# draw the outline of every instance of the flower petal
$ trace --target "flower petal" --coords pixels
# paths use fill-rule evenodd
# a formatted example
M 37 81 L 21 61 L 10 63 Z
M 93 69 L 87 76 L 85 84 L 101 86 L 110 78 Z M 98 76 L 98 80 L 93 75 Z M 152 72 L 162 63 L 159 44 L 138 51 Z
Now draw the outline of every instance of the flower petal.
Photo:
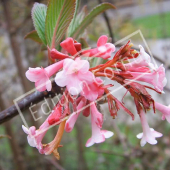
M 82 83 L 78 78 L 76 75 L 74 75 L 70 76 L 70 78 L 71 82 L 70 80 L 69 83 L 67 85 L 67 89 L 71 95 L 77 95 L 81 92 L 82 88 Z
M 80 60 L 80 58 L 78 58 L 75 60 L 77 64 L 77 70 L 79 70 L 79 72 L 84 73 L 88 72 L 89 70 L 89 66 L 90 68 L 89 62 L 86 60 Z
M 57 73 L 55 79 L 56 84 L 61 87 L 64 87 L 69 83 L 70 79 L 69 80 L 69 75 L 66 75 L 64 71 L 61 71 Z
M 66 122 L 65 129 L 65 131 L 69 133 L 70 132 L 73 130 L 75 123 L 76 122 L 78 117 L 80 113 L 78 115 L 76 112 L 72 114 Z
M 105 130 L 101 130 L 101 133 L 106 137 L 104 138 L 109 138 L 113 136 L 115 134 L 113 132 Z
M 78 117 L 86 103 L 86 100 L 81 100 L 77 107 L 77 112 L 74 112 L 69 118 L 66 122 L 65 129 L 66 132 L 71 132 L 75 124 L 75 122 L 76 122 Z
M 27 138 L 28 142 L 31 147 L 36 147 L 36 144 L 34 136 L 27 136 Z
M 51 58 L 55 59 L 59 59 L 62 60 L 60 59 L 70 58 L 69 55 L 65 54 L 60 52 L 55 49 L 52 49 L 50 53 L 51 57 Z
M 157 140 L 155 138 L 151 137 L 149 138 L 147 138 L 147 142 L 153 145 L 157 144 Z
M 143 137 L 143 133 L 139 133 L 136 137 L 139 139 L 141 139 Z
M 97 45 L 98 47 L 106 44 L 108 40 L 108 37 L 106 35 L 102 35 L 101 38 L 100 36 L 97 42 Z
M 46 82 L 46 87 L 47 91 L 51 91 L 52 87 L 51 81 L 48 79 Z
M 101 143 L 105 141 L 105 137 L 101 132 L 101 134 L 95 137 L 95 143 Z
M 159 132 L 156 131 L 152 128 L 149 129 L 151 130 L 153 135 L 155 136 L 153 137 L 159 138 L 157 137 L 162 137 L 163 135 Z
M 73 38 L 68 37 L 67 39 L 60 43 L 61 47 L 64 49 L 73 56 L 74 55 L 78 52 L 77 51 L 74 45 L 74 41 Z
M 64 62 L 63 66 L 63 70 L 69 72 L 67 71 L 74 69 L 74 67 L 75 61 L 71 59 L 65 59 Z M 70 73 L 68 73 L 68 74 L 69 74 Z
M 42 78 L 44 79 L 41 79 L 36 82 L 35 83 L 36 89 L 41 92 L 46 90 L 46 78 Z
M 170 115 L 164 115 L 167 121 L 170 123 Z
M 81 74 L 83 73 L 78 73 L 78 77 L 79 79 L 88 83 L 90 83 L 94 81 L 95 79 L 95 78 L 92 72 L 88 71 L 88 72 Z
M 140 143 L 141 145 L 142 148 L 146 143 L 146 142 L 145 138 L 142 138 Z
M 92 146 L 95 142 L 91 139 L 93 138 L 89 138 L 87 141 L 85 146 L 88 147 Z
M 26 128 L 23 124 L 22 127 L 23 131 L 27 134 L 29 134 L 29 132 L 28 128 Z
M 39 67 L 35 67 L 37 68 L 29 68 L 29 69 L 26 73 L 26 75 L 27 79 L 31 81 L 31 82 L 35 82 L 44 77 L 45 73 L 44 75 L 44 70 Z
M 88 91 L 90 92 L 85 94 L 85 98 L 91 101 L 95 101 L 96 100 L 98 96 L 98 92 L 96 91 Z

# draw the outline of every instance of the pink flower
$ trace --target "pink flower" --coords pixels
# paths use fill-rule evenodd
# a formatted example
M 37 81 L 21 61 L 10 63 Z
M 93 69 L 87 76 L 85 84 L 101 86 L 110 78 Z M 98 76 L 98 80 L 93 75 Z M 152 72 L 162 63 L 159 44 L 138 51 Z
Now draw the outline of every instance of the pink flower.
M 85 60 L 80 60 L 80 58 L 76 58 L 76 60 L 75 61 L 71 59 L 65 59 L 64 62 L 63 66 L 63 70 L 57 73 L 56 76 L 55 81 L 58 86 L 62 87 L 66 86 L 68 91 L 69 91 L 71 95 L 76 95 L 80 93 L 82 89 L 82 85 L 84 81 L 88 83 L 92 82 L 93 80 L 93 75 L 89 70 L 89 62 Z
M 165 119 L 170 123 L 170 104 L 169 106 L 165 106 L 159 103 L 155 102 L 155 108 L 161 112 L 162 112 L 162 120 L 166 120 Z
M 53 110 L 52 112 L 48 117 L 48 122 L 51 126 L 52 125 L 60 121 L 62 114 L 62 107 L 59 103 Z
M 68 38 L 62 42 L 60 44 L 61 47 L 73 56 L 76 54 L 77 54 L 77 52 L 81 50 L 81 44 L 76 41 L 73 40 L 73 38 L 69 38 L 71 37 Z
M 83 113 L 82 111 L 83 116 L 88 117 L 90 114 L 90 101 L 87 101 L 86 106 L 86 107 L 83 111 Z
M 86 147 L 90 147 L 91 146 L 95 143 L 101 143 L 105 141 L 105 138 L 111 138 L 109 137 L 113 136 L 113 132 L 105 130 L 101 130 L 103 122 L 103 115 L 100 113 L 98 111 L 94 102 L 92 102 L 90 108 L 91 106 L 91 116 L 92 132 L 92 137 L 89 139 L 88 140 L 86 144 Z
M 102 88 L 103 82 L 100 78 L 97 77 L 94 82 L 88 84 L 84 82 L 83 84 L 83 88 L 81 94 L 83 96 L 87 99 L 91 101 L 92 101 L 96 100 L 99 96 L 103 95 L 104 91 L 104 90 L 103 86 Z
M 104 59 L 107 59 L 111 57 L 111 53 L 115 51 L 115 47 L 114 44 L 108 43 L 107 44 L 108 37 L 104 35 L 102 36 L 98 39 L 97 46 L 97 48 L 86 50 L 85 50 L 81 53 L 83 56 L 92 57 L 100 57 Z
M 155 70 L 154 69 L 152 73 L 143 73 L 133 72 L 129 72 L 133 77 L 134 78 L 138 81 L 142 81 L 153 85 L 157 91 L 161 92 L 163 91 L 163 87 L 166 85 L 167 81 L 166 77 L 165 76 L 165 68 L 163 66 L 162 64 L 160 67 Z
M 26 73 L 27 80 L 28 78 L 31 82 L 35 82 L 36 89 L 41 92 L 41 91 L 45 91 L 47 88 L 47 91 L 51 91 L 52 86 L 51 84 L 50 77 L 58 71 L 63 67 L 63 62 L 65 61 L 60 61 L 47 67 L 45 69 L 43 68 L 38 67 L 34 68 L 29 68 L 29 69 Z
M 55 142 L 55 140 L 54 140 L 48 144 L 43 145 L 42 142 L 43 139 L 46 133 L 52 125 L 56 125 L 62 123 L 62 122 L 65 117 L 64 112 L 62 115 L 62 110 L 63 106 L 60 105 L 60 101 L 54 108 L 54 109 L 44 122 L 37 131 L 35 127 L 35 126 L 30 127 L 29 129 L 22 125 L 23 131 L 28 135 L 27 138 L 28 142 L 30 146 L 35 147 L 38 149 L 41 154 L 47 154 L 47 153 L 52 146 L 50 144 L 56 143 Z M 61 100 L 63 98 L 62 96 Z
M 137 73 L 139 68 L 140 67 L 144 67 L 146 66 L 150 68 L 155 69 L 155 67 L 151 62 L 151 57 L 145 52 L 144 48 L 140 45 L 139 46 L 140 50 L 139 57 L 134 61 L 127 64 L 123 64 L 124 68 L 127 70 L 132 71 L 130 70 L 135 70 L 135 68 Z
M 65 54 L 60 52 L 55 49 L 52 49 L 50 52 L 51 58 L 60 60 L 68 58 L 72 58 L 67 54 Z
M 156 138 L 161 137 L 162 137 L 162 134 L 158 132 L 151 128 L 150 129 L 146 119 L 145 112 L 144 114 L 143 110 L 141 110 L 140 115 L 141 123 L 142 125 L 143 133 L 138 134 L 137 137 L 137 138 L 142 140 L 141 141 L 140 143 L 142 147 L 148 142 L 149 143 L 153 145 L 157 144 L 157 142 Z
M 122 69 L 120 70 L 124 71 L 139 72 L 150 73 L 151 72 L 150 68 L 145 66 L 138 67 L 134 67 L 130 64 L 132 63 L 128 63 L 127 65 L 122 63 L 119 63 L 115 64 L 115 66 L 112 66 L 118 69 Z
M 77 111 L 72 114 L 66 122 L 65 129 L 66 132 L 71 132 L 73 130 L 75 123 L 76 122 L 78 117 L 83 109 L 83 108 L 86 104 L 86 100 L 84 99 L 82 99 L 79 103 L 77 107 Z
M 29 129 L 27 128 L 23 125 L 22 126 L 23 131 L 28 135 L 27 138 L 28 142 L 31 147 L 36 147 L 42 155 L 43 154 L 44 154 L 43 146 L 41 142 L 42 142 L 42 140 L 44 137 L 50 125 L 49 125 L 47 121 L 45 121 L 40 127 L 37 131 L 35 127 L 35 126 L 30 127 Z

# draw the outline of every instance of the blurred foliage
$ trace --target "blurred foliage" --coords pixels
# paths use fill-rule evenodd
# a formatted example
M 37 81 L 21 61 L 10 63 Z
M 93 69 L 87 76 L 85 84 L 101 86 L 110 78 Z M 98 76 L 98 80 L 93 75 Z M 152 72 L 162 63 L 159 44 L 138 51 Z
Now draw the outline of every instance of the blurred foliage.
M 146 38 L 166 38 L 170 37 L 170 12 L 168 12 L 166 13 L 158 14 L 145 17 L 136 19 L 132 21 L 132 23 L 135 27 L 136 28 L 141 29 Z
M 170 12 L 166 12 L 166 13 L 157 14 L 139 18 L 132 19 L 130 16 L 121 17 L 117 18 L 116 17 L 110 18 L 111 25 L 114 31 L 113 31 L 115 39 L 118 40 L 125 37 L 130 34 L 140 29 L 146 39 L 158 39 L 169 38 L 170 36 Z M 108 31 L 106 25 L 101 24 L 101 19 L 103 23 L 104 22 L 105 22 L 102 17 L 98 17 L 88 29 L 89 36 L 90 40 L 96 42 L 98 37 L 102 34 L 104 34 L 108 35 Z
M 117 27 L 117 29 L 114 25 L 116 31 L 115 32 L 116 38 L 119 39 L 124 37 L 139 29 L 141 30 L 143 34 L 146 39 L 161 39 L 170 37 L 170 12 L 167 12 L 167 13 L 152 15 L 140 18 L 132 19 L 132 20 L 129 18 L 125 18 L 121 21 L 120 19 L 118 22 L 123 22 L 119 25 L 122 27 Z

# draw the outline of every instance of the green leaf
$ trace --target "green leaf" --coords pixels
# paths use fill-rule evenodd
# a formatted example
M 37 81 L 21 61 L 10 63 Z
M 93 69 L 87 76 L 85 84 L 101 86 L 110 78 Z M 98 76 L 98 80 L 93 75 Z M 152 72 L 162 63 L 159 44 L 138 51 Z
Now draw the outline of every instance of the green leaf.
M 68 37 L 72 37 L 71 36 L 75 31 L 77 27 L 78 27 L 85 17 L 87 12 L 87 8 L 85 5 L 79 14 L 74 17 L 76 18 L 73 18 L 73 19 L 69 26 L 68 31 Z
M 113 4 L 107 3 L 103 3 L 99 5 L 92 10 L 83 20 L 79 25 L 78 24 L 76 28 L 73 33 L 72 31 L 72 35 L 71 33 L 70 36 L 76 39 L 93 20 L 93 19 L 101 13 L 109 9 L 115 9 L 115 6 L 111 5 Z
M 80 3 L 80 0 L 76 0 L 76 5 L 74 15 L 73 20 L 76 18 L 79 7 Z
M 80 0 L 76 0 L 76 5 L 74 15 L 72 20 L 69 26 L 68 31 L 68 37 L 70 33 L 73 28 L 72 28 L 74 25 L 77 14 L 80 3 Z
M 47 11 L 47 14 L 45 28 L 45 32 L 48 46 L 52 48 L 56 47 L 54 46 L 57 45 L 58 45 L 66 32 L 67 29 L 73 17 L 75 9 L 75 1 L 77 0 L 50 0 L 49 3 Z
M 78 12 L 78 9 L 80 4 L 80 0 L 76 0 L 76 5 L 74 15 L 72 20 L 70 24 L 75 22 L 76 17 Z
M 32 17 L 34 25 L 35 28 L 37 32 L 39 37 L 46 46 L 47 42 L 46 44 L 45 30 L 45 23 L 47 8 L 47 6 L 43 4 L 37 3 L 35 3 L 32 9 Z
M 38 32 L 34 30 L 32 31 L 25 36 L 24 39 L 31 39 L 36 42 L 40 44 L 42 44 L 43 43 L 41 39 L 39 37 L 37 33 Z

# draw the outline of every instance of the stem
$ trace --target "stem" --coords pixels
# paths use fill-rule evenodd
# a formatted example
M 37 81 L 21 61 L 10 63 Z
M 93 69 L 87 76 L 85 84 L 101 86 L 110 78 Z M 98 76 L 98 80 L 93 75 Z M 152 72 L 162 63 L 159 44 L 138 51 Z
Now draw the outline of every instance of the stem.
M 49 47 L 47 47 L 48 51 L 48 65 L 54 64 L 55 63 L 55 59 L 52 59 L 50 54 L 50 50 Z
M 106 73 L 98 72 L 93 74 L 98 77 L 102 76 L 100 77 L 106 77 L 112 79 L 110 80 L 114 80 L 118 82 L 119 83 L 120 82 L 120 78 L 117 77 L 113 75 Z
M 20 111 L 24 111 L 28 109 L 31 105 L 39 103 L 39 102 L 44 100 L 44 98 L 55 97 L 56 95 L 57 94 L 62 93 L 61 90 L 61 88 L 59 86 L 58 87 L 54 81 L 52 84 L 52 91 L 48 92 L 47 91 L 41 92 L 36 91 L 30 95 L 29 95 L 21 100 L 22 101 L 17 101 L 18 109 L 19 107 Z M 16 106 L 17 105 L 12 105 L 12 106 L 1 112 L 0 113 L 0 124 L 1 124 L 9 120 L 15 116 L 19 114 L 18 110 Z M 24 114 L 26 114 L 26 112 L 21 112 Z
M 103 12 L 103 16 L 105 20 L 109 33 L 109 35 L 112 39 L 112 43 L 114 43 L 115 42 L 113 33 L 112 29 L 109 18 L 107 14 L 107 12 Z M 102 0 L 98 0 L 99 4 L 103 3 L 102 2 Z
M 57 159 L 61 158 L 59 156 L 59 152 L 58 154 L 57 150 L 60 144 L 64 131 L 66 120 L 64 120 L 59 126 L 59 128 L 57 134 L 52 142 L 51 142 L 44 147 L 47 147 L 43 150 L 46 150 L 45 154 L 48 155 L 52 153 L 54 153 L 54 155 Z

